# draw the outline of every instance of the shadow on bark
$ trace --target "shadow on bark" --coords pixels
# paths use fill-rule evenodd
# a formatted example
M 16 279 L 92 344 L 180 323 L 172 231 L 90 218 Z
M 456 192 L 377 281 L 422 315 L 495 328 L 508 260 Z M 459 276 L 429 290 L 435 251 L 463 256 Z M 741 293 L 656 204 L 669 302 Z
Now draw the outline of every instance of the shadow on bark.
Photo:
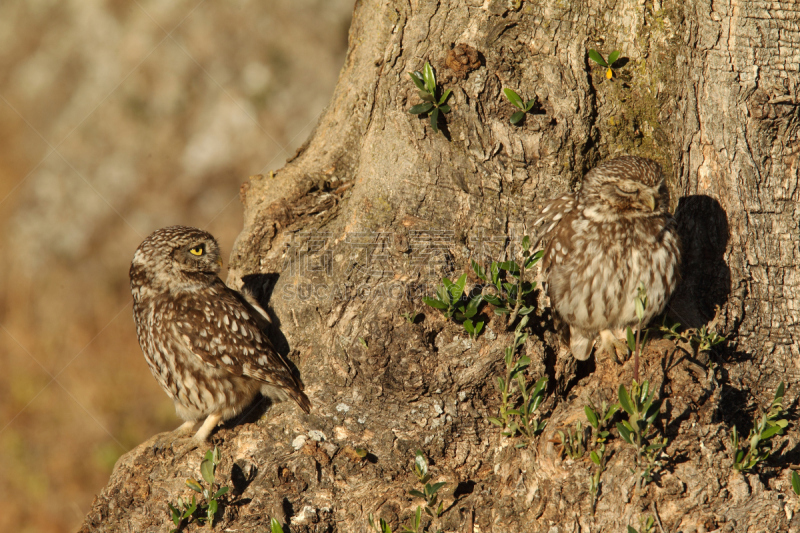
M 716 199 L 704 195 L 694 195 L 680 199 L 675 215 L 682 244 L 682 280 L 667 309 L 675 320 L 685 327 L 700 327 L 714 318 L 717 306 L 724 306 L 731 291 L 731 272 L 724 258 L 730 235 L 727 214 Z
M 252 295 L 267 313 L 271 321 L 271 327 L 269 332 L 269 336 L 277 352 L 285 357 L 291 351 L 287 340 L 281 331 L 281 323 L 279 318 L 272 310 L 269 305 L 270 300 L 274 289 L 280 276 L 280 273 L 268 273 L 266 274 L 250 274 L 242 277 L 242 281 L 243 285 L 242 290 Z M 297 374 L 297 370 L 292 364 L 292 370 Z

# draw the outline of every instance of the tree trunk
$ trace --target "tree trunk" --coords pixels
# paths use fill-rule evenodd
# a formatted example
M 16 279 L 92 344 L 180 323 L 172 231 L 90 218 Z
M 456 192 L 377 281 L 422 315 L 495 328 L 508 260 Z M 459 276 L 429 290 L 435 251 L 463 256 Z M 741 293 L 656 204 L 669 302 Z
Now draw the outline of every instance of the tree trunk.
M 622 531 L 653 515 L 660 531 L 800 531 L 787 466 L 797 462 L 797 430 L 780 437 L 771 457 L 746 476 L 734 470 L 730 434 L 735 424 L 744 437 L 782 380 L 789 384 L 786 406 L 794 402 L 798 359 L 800 288 L 798 221 L 800 10 L 796 4 L 749 2 L 562 2 L 361 0 L 356 4 L 347 59 L 332 101 L 307 145 L 275 176 L 254 176 L 242 189 L 246 223 L 232 254 L 230 285 L 250 288 L 272 308 L 275 345 L 296 364 L 314 408 L 308 417 L 287 403 L 259 409 L 213 434 L 223 456 L 217 477 L 234 489 L 222 499 L 219 528 L 264 532 L 273 516 L 292 532 L 368 532 L 368 513 L 386 519 L 395 532 L 410 523 L 420 499 L 407 491 L 420 488 L 412 468 L 417 449 L 430 461 L 431 482 L 443 481 L 444 512 L 429 531 L 490 532 Z M 589 488 L 594 466 L 587 457 L 565 460 L 554 442 L 557 432 L 585 420 L 584 405 L 616 401 L 618 385 L 632 381 L 632 363 L 576 362 L 561 352 L 546 309 L 538 310 L 522 350 L 531 360 L 527 383 L 549 375 L 548 394 L 539 411 L 548 428 L 526 448 L 486 420 L 500 409 L 495 377 L 505 373 L 502 351 L 514 341 L 504 317 L 482 308 L 485 331 L 473 341 L 459 324 L 421 302 L 444 277 L 470 271 L 470 258 L 482 263 L 514 257 L 542 204 L 557 194 L 578 188 L 584 174 L 601 161 L 622 153 L 657 159 L 665 170 L 684 245 L 684 278 L 667 314 L 685 326 L 713 325 L 729 339 L 711 366 L 667 340 L 653 341 L 644 353 L 642 373 L 663 401 L 657 430 L 670 442 L 652 481 L 637 489 L 634 450 L 612 430 L 595 505 Z M 147 442 L 120 459 L 110 481 L 86 519 L 84 530 L 148 530 L 171 525 L 167 504 L 190 494 L 184 478 L 197 476 L 202 451 L 154 450 Z M 451 111 L 434 134 L 428 119 L 406 111 L 421 100 L 407 72 L 420 70 L 428 60 L 442 89 L 452 89 Z M 537 103 L 518 127 L 508 121 L 515 109 L 502 95 L 506 86 Z M 623 52 L 612 81 L 587 56 L 589 49 Z M 422 313 L 410 321 L 402 313 Z

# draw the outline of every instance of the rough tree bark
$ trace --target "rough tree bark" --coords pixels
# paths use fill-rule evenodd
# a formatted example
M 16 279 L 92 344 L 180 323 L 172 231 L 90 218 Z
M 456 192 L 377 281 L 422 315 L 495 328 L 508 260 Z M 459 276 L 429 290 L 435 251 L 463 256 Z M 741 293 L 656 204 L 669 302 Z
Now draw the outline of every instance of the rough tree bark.
M 781 379 L 789 384 L 786 403 L 793 405 L 799 356 L 800 252 L 798 245 L 800 6 L 778 2 L 643 1 L 589 2 L 478 0 L 441 1 L 363 0 L 356 4 L 347 59 L 332 101 L 307 145 L 274 177 L 254 176 L 242 189 L 246 223 L 232 254 L 231 285 L 247 285 L 272 307 L 275 344 L 294 361 L 315 407 L 307 417 L 289 403 L 254 410 L 243 422 L 225 424 L 213 437 L 223 456 L 218 477 L 234 488 L 220 511 L 221 529 L 263 532 L 273 516 L 294 532 L 367 531 L 367 513 L 386 518 L 395 531 L 408 522 L 418 501 L 407 494 L 416 482 L 410 466 L 418 448 L 430 459 L 434 481 L 446 481 L 441 530 L 469 532 L 621 531 L 656 513 L 665 531 L 799 531 L 798 502 L 788 483 L 788 465 L 797 462 L 798 431 L 791 429 L 764 466 L 745 476 L 731 469 L 730 431 L 735 423 L 745 435 L 755 411 L 768 403 Z M 663 165 L 685 245 L 684 283 L 670 306 L 672 317 L 692 327 L 712 322 L 730 338 L 715 370 L 665 340 L 654 342 L 644 356 L 643 372 L 664 400 L 660 429 L 669 439 L 665 464 L 642 492 L 634 490 L 633 451 L 616 436 L 608 443 L 611 453 L 594 514 L 589 493 L 590 461 L 562 459 L 550 437 L 582 416 L 587 401 L 614 400 L 618 384 L 631 382 L 632 364 L 579 363 L 558 354 L 546 311 L 523 349 L 531 359 L 529 380 L 549 375 L 548 397 L 541 409 L 550 424 L 533 447 L 519 449 L 486 420 L 500 404 L 493 380 L 503 369 L 502 350 L 512 342 L 504 318 L 483 310 L 487 331 L 473 342 L 461 327 L 421 303 L 444 273 L 468 271 L 469 261 L 508 258 L 546 199 L 578 186 L 584 172 L 615 154 L 644 155 Z M 188 493 L 184 479 L 197 476 L 202 451 L 154 450 L 147 442 L 120 459 L 109 484 L 93 504 L 83 530 L 159 531 L 169 524 L 167 504 Z M 420 100 L 406 72 L 420 69 L 429 60 L 441 85 L 454 91 L 442 134 L 406 111 Z M 624 64 L 613 82 L 587 60 L 587 49 L 621 50 Z M 539 102 L 520 128 L 508 123 L 513 108 L 501 95 L 505 86 Z M 400 313 L 415 311 L 424 315 L 411 324 Z M 362 460 L 354 449 L 369 451 Z

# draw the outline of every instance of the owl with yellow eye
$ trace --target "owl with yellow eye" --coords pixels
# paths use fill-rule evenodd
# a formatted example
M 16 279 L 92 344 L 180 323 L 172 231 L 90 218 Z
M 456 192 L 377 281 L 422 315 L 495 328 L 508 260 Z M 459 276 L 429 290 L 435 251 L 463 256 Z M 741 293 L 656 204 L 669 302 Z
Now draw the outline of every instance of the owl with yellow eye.
M 130 269 L 131 289 L 134 301 L 133 310 L 139 343 L 152 373 L 162 388 L 173 401 L 178 415 L 185 422 L 177 431 L 188 434 L 200 423 L 194 439 L 205 442 L 219 422 L 235 417 L 260 394 L 273 400 L 293 399 L 305 412 L 309 412 L 311 405 L 300 381 L 293 373 L 287 361 L 275 350 L 266 334 L 269 323 L 268 315 L 254 298 L 227 287 L 218 276 L 222 263 L 219 246 L 213 236 L 199 229 L 183 226 L 172 226 L 156 231 L 145 239 L 135 252 Z

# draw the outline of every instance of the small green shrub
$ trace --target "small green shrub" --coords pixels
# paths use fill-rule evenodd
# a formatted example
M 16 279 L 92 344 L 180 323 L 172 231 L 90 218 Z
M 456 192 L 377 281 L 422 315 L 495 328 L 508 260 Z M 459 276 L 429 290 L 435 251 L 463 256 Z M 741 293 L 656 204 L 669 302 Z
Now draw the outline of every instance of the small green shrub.
M 419 314 L 416 310 L 411 310 L 413 311 L 401 313 L 401 315 L 407 322 L 411 324 L 415 323 L 416 319 L 418 318 Z
M 580 421 L 577 421 L 574 431 L 568 428 L 565 430 L 556 430 L 559 438 L 558 443 L 560 446 L 560 453 L 574 460 L 582 458 L 586 452 L 585 431 Z
M 696 347 L 696 351 L 699 352 L 709 351 L 726 340 L 726 336 L 719 336 L 716 332 L 707 330 L 707 326 L 704 325 L 692 335 L 691 341 Z
M 370 528 L 378 533 L 392 533 L 392 530 L 388 523 L 381 517 L 376 525 L 372 513 L 369 513 L 368 517 L 368 521 Z
M 589 458 L 595 466 L 591 476 L 589 486 L 592 499 L 591 507 L 594 512 L 600 485 L 600 479 L 606 465 L 606 442 L 610 434 L 606 428 L 619 408 L 619 404 L 615 404 L 609 407 L 605 401 L 598 410 L 593 404 L 585 405 L 584 410 L 589 426 L 585 428 L 580 420 L 576 421 L 575 429 L 557 430 L 557 437 L 550 441 L 560 446 L 559 452 L 573 460 L 582 459 L 588 451 Z M 591 434 L 587 439 L 587 431 L 591 427 Z
M 626 327 L 626 332 L 628 347 L 629 351 L 634 355 L 634 381 L 639 381 L 639 358 L 640 354 L 647 342 L 649 335 L 649 330 L 645 330 L 645 335 L 642 339 L 641 334 L 643 326 L 644 313 L 647 307 L 647 292 L 644 284 L 640 282 L 635 300 L 635 311 L 638 321 L 635 337 L 630 327 Z
M 433 519 L 439 518 L 443 511 L 443 501 L 438 501 L 438 493 L 440 489 L 446 486 L 446 482 L 429 483 L 431 477 L 428 470 L 428 462 L 423 453 L 418 450 L 415 455 L 414 467 L 413 469 L 418 481 L 422 487 L 422 491 L 414 489 L 408 491 L 410 495 L 421 498 L 425 501 L 424 512 Z M 417 507 L 417 515 L 421 515 L 420 511 L 421 507 Z M 419 517 L 415 521 L 419 523 Z M 417 528 L 412 531 L 416 532 Z
M 219 498 L 229 492 L 229 486 L 222 487 L 215 491 L 215 472 L 220 459 L 220 452 L 216 446 L 213 451 L 209 450 L 200 464 L 201 477 L 209 486 L 204 488 L 203 483 L 192 478 L 186 479 L 186 484 L 189 488 L 203 496 L 206 501 L 198 505 L 195 495 L 192 495 L 191 504 L 179 496 L 177 507 L 168 502 L 172 520 L 176 527 L 172 532 L 180 531 L 186 519 L 186 525 L 193 518 L 201 523 L 207 522 L 209 526 L 213 527 L 213 521 L 219 507 Z
M 511 326 L 519 316 L 526 316 L 535 310 L 535 305 L 525 305 L 525 298 L 535 290 L 537 283 L 524 281 L 526 271 L 534 266 L 542 257 L 544 251 L 532 252 L 530 238 L 526 235 L 522 241 L 522 264 L 512 260 L 501 262 L 491 262 L 488 272 L 474 260 L 470 262 L 476 276 L 493 290 L 497 290 L 494 294 L 488 292 L 484 286 L 480 294 L 470 295 L 465 294 L 467 275 L 463 273 L 455 282 L 444 276 L 441 285 L 437 286 L 435 296 L 421 298 L 425 304 L 441 311 L 447 318 L 451 318 L 462 325 L 469 336 L 474 340 L 480 335 L 484 326 L 484 321 L 473 321 L 484 301 L 493 306 L 495 314 L 508 315 L 507 326 Z
M 438 97 L 439 90 L 436 81 L 435 74 L 430 64 L 426 61 L 422 72 L 417 71 L 408 73 L 418 90 L 419 97 L 424 101 L 422 103 L 412 106 L 407 112 L 421 115 L 428 114 L 430 118 L 430 125 L 435 133 L 439 133 L 438 121 L 440 116 L 448 113 L 452 110 L 446 102 L 452 91 L 449 89 Z
M 599 410 L 592 404 L 586 405 L 584 409 L 588 421 L 592 430 L 592 435 L 589 455 L 590 459 L 595 465 L 595 469 L 590 480 L 590 493 L 592 497 L 592 512 L 594 513 L 596 502 L 600 487 L 600 482 L 601 476 L 605 469 L 606 463 L 606 442 L 610 434 L 606 427 L 620 407 L 618 402 L 609 407 L 605 401 L 603 401 Z
M 768 458 L 772 450 L 772 438 L 777 435 L 782 435 L 784 430 L 788 425 L 788 420 L 782 417 L 786 414 L 782 407 L 785 389 L 783 381 L 778 387 L 768 410 L 761 418 L 754 421 L 754 426 L 750 432 L 746 443 L 740 443 L 738 432 L 735 426 L 732 431 L 731 442 L 734 453 L 733 467 L 739 471 L 745 472 L 749 471 Z
M 619 402 L 608 407 L 607 402 L 603 401 L 599 409 L 592 404 L 586 405 L 584 409 L 588 421 L 592 429 L 592 444 L 595 445 L 602 442 L 605 442 L 609 435 L 609 431 L 604 429 L 611 420 L 620 407 Z

